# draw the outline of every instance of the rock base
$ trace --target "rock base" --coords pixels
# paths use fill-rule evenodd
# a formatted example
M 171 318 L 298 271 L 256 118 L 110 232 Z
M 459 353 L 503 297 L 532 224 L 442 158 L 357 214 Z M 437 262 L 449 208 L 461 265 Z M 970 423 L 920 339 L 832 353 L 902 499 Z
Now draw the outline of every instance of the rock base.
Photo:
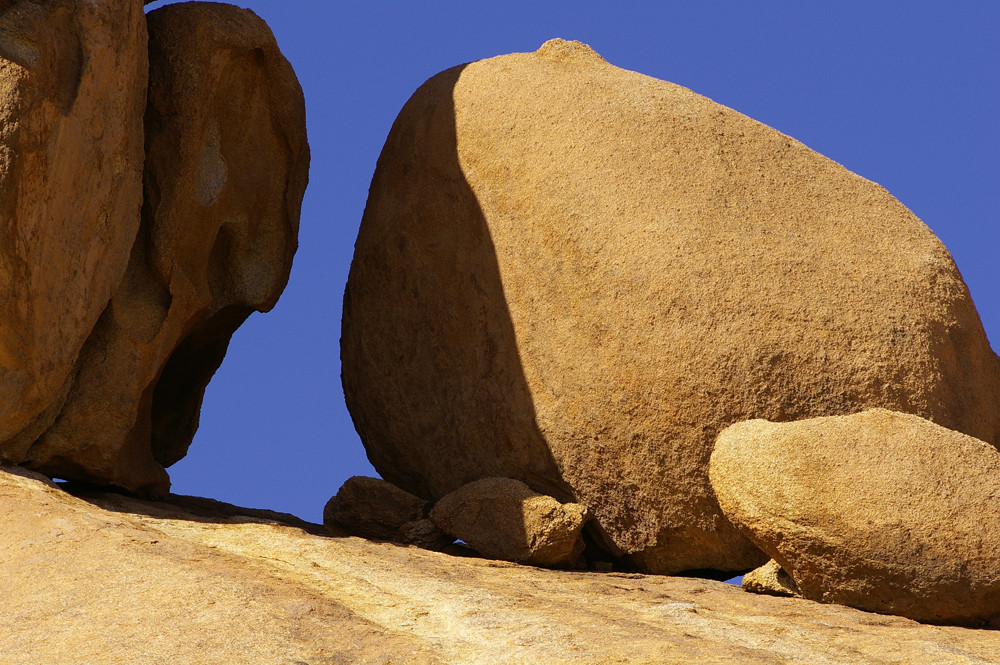
M 805 600 L 753 595 L 717 581 L 632 574 L 550 571 L 501 562 L 464 558 L 350 537 L 324 538 L 321 527 L 276 514 L 177 496 L 161 504 L 109 494 L 71 496 L 41 477 L 17 469 L 0 473 L 0 582 L 5 594 L 0 610 L 0 663 L 57 662 L 65 665 L 154 664 L 168 654 L 174 663 L 230 665 L 291 662 L 520 663 L 745 663 L 989 663 L 1000 653 L 1000 632 L 923 624 Z

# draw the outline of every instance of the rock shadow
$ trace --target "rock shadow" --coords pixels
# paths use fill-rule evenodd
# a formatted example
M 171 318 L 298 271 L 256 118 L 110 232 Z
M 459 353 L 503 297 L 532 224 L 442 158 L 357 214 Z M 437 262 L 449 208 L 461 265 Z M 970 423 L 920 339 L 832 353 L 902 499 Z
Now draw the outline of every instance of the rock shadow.
M 159 519 L 172 519 L 215 524 L 266 523 L 298 528 L 313 535 L 327 536 L 331 535 L 322 525 L 311 523 L 290 514 L 264 509 L 247 508 L 208 498 L 171 494 L 161 500 L 144 499 L 131 495 L 110 491 L 106 488 L 78 481 L 57 482 L 60 489 L 101 509 L 113 512 L 136 515 L 143 515 Z
M 572 488 L 566 483 L 538 425 L 532 396 L 524 370 L 496 251 L 485 215 L 460 163 L 454 92 L 466 64 L 434 76 L 414 93 L 397 118 L 386 141 L 372 181 L 344 299 L 344 322 L 341 341 L 342 374 L 347 404 L 371 463 L 387 481 L 432 502 L 472 481 L 489 477 L 513 478 L 562 502 L 578 500 Z M 592 547 L 605 538 L 591 538 Z

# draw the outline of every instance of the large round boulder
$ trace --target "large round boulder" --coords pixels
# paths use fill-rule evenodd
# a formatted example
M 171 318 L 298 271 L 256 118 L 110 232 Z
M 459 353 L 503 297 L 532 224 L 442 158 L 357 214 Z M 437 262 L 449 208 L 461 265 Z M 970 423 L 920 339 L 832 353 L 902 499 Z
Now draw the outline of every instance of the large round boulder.
M 341 349 L 346 400 L 372 463 L 384 478 L 430 501 L 480 477 L 511 477 L 564 502 L 584 503 L 594 517 L 590 527 L 605 549 L 648 571 L 671 572 L 697 568 L 748 569 L 767 559 L 722 516 L 708 480 L 708 459 L 719 430 L 750 417 L 783 420 L 847 413 L 878 406 L 914 413 L 992 443 L 1000 439 L 1000 361 L 990 348 L 969 294 L 947 250 L 925 225 L 883 189 L 771 128 L 679 86 L 614 67 L 582 43 L 552 40 L 533 53 L 502 56 L 450 69 L 430 79 L 410 98 L 392 127 L 374 174 L 345 294 Z
M 732 425 L 719 435 L 710 463 L 710 478 L 724 513 L 756 542 L 795 583 L 788 589 L 810 599 L 838 603 L 876 612 L 896 614 L 922 621 L 978 625 L 1000 617 L 1000 452 L 989 444 L 912 415 L 877 409 L 849 416 L 825 417 L 786 423 L 753 420 Z

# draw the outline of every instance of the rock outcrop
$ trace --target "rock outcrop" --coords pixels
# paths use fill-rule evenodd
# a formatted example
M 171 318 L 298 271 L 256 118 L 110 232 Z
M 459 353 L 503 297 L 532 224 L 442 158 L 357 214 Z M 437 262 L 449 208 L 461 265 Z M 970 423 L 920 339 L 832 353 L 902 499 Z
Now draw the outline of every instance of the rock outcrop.
M 175 496 L 160 504 L 109 494 L 70 495 L 39 478 L 0 472 L 0 580 L 5 596 L 0 608 L 0 662 L 76 665 L 152 665 L 165 659 L 192 665 L 283 663 L 473 663 L 577 665 L 617 662 L 638 664 L 933 663 L 942 665 L 997 662 L 1000 632 L 928 625 L 805 600 L 758 596 L 712 580 L 554 571 L 478 559 L 463 558 L 348 537 L 332 538 L 317 535 L 323 528 L 274 514 Z
M 0 17 L 0 299 L 0 461 L 22 462 L 28 447 L 58 411 L 80 350 L 123 276 L 140 217 L 143 146 L 142 122 L 147 80 L 147 38 L 141 0 L 38 0 L 5 2 Z
M 708 480 L 708 461 L 717 433 L 734 422 L 755 418 L 790 420 L 883 407 L 914 414 L 995 444 L 1000 438 L 1000 361 L 991 349 L 965 285 L 949 254 L 929 229 L 888 192 L 772 129 L 681 87 L 611 66 L 583 44 L 553 40 L 534 53 L 502 56 L 451 69 L 430 79 L 406 102 L 389 135 L 374 175 L 345 294 L 341 350 L 347 403 L 374 466 L 384 478 L 430 501 L 482 477 L 514 477 L 546 495 L 587 505 L 604 548 L 647 571 L 674 572 L 695 568 L 748 569 L 767 560 L 720 512 Z
M 402 527 L 426 519 L 430 507 L 427 502 L 381 479 L 361 476 L 354 476 L 345 481 L 335 496 L 330 499 L 324 508 L 324 524 L 331 529 L 345 531 L 353 535 L 371 539 L 399 542 L 405 539 L 401 532 Z
M 802 597 L 938 623 L 978 625 L 1000 618 L 1000 452 L 986 443 L 914 416 L 877 409 L 854 415 L 778 423 L 756 420 L 736 424 L 721 432 L 711 458 L 710 477 L 723 512 L 791 576 Z
M 547 567 L 568 567 L 576 563 L 584 548 L 582 529 L 588 516 L 586 507 L 574 503 L 563 504 L 551 497 L 534 492 L 522 482 L 505 478 L 486 478 L 468 484 L 440 499 L 430 512 L 430 518 L 442 531 L 464 542 L 485 557 Z
M 155 495 L 167 493 L 170 481 L 164 469 L 184 456 L 197 427 L 204 388 L 223 359 L 231 335 L 250 313 L 272 308 L 286 283 L 297 243 L 298 220 L 309 164 L 303 95 L 295 75 L 265 23 L 250 11 L 224 4 L 187 3 L 163 7 L 148 14 L 150 65 L 148 105 L 145 113 L 146 151 L 142 221 L 124 278 L 82 350 L 61 411 L 24 456 L 25 464 L 54 476 L 86 480 Z

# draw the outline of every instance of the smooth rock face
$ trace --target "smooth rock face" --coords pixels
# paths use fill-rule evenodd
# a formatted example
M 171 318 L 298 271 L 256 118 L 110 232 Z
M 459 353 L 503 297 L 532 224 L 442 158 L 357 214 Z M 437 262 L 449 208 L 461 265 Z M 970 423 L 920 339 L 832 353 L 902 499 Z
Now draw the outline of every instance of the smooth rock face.
M 911 415 L 877 409 L 854 415 L 778 423 L 756 420 L 736 424 L 721 432 L 711 459 L 710 478 L 724 512 L 788 573 L 804 597 L 932 622 L 976 625 L 1000 618 L 1000 452 L 988 444 Z
M 572 565 L 583 551 L 582 528 L 588 517 L 586 507 L 578 504 L 563 504 L 549 496 L 537 494 L 520 481 L 504 478 L 486 478 L 466 485 L 440 499 L 431 510 L 430 519 L 443 531 L 461 540 L 486 557 L 541 566 L 555 567 Z
M 0 15 L 0 322 L 0 461 L 23 462 L 27 447 L 57 412 L 78 353 L 124 274 L 140 218 L 143 149 L 142 121 L 147 79 L 147 42 L 143 4 L 138 0 L 34 0 L 4 1 Z
M 149 14 L 150 88 L 145 120 L 147 153 L 142 224 L 124 279 L 82 352 L 77 375 L 58 418 L 27 454 L 28 465 L 55 476 L 107 483 L 149 494 L 165 494 L 170 484 L 164 469 L 184 456 L 196 429 L 204 389 L 223 358 L 231 335 L 252 311 L 269 311 L 286 285 L 296 244 L 300 208 L 309 164 L 303 96 L 295 75 L 265 24 L 252 12 L 223 4 L 187 3 L 166 6 Z
M 992 443 L 1000 440 L 1000 363 L 989 345 L 962 279 L 948 253 L 931 231 L 886 191 L 769 127 L 678 86 L 612 66 L 583 44 L 553 40 L 534 53 L 501 56 L 448 70 L 426 82 L 405 105 L 390 132 L 372 182 L 345 295 L 341 348 L 346 399 L 370 459 L 385 479 L 431 500 L 481 477 L 519 478 L 537 491 L 588 506 L 604 546 L 648 571 L 672 572 L 695 568 L 748 569 L 767 560 L 723 518 L 708 483 L 708 460 L 717 432 L 749 417 L 782 420 L 849 413 L 880 406 L 917 414 Z
M 0 662 L 81 665 L 160 665 L 167 654 L 172 662 L 196 665 L 283 663 L 472 663 L 574 665 L 617 663 L 645 664 L 928 663 L 944 665 L 995 662 L 1000 649 L 1000 632 L 922 624 L 809 601 L 749 594 L 721 582 L 673 577 L 555 571 L 471 558 L 463 558 L 348 537 L 332 538 L 315 535 L 323 529 L 281 515 L 177 496 L 156 504 L 110 494 L 91 494 L 81 501 L 40 479 L 0 472 L 0 579 L 5 599 L 0 605 Z
M 328 502 L 323 510 L 324 524 L 329 528 L 342 529 L 351 534 L 371 539 L 397 541 L 401 539 L 400 529 L 406 524 L 426 519 L 429 506 L 427 502 L 381 479 L 359 476 L 355 476 L 348 479 Z

